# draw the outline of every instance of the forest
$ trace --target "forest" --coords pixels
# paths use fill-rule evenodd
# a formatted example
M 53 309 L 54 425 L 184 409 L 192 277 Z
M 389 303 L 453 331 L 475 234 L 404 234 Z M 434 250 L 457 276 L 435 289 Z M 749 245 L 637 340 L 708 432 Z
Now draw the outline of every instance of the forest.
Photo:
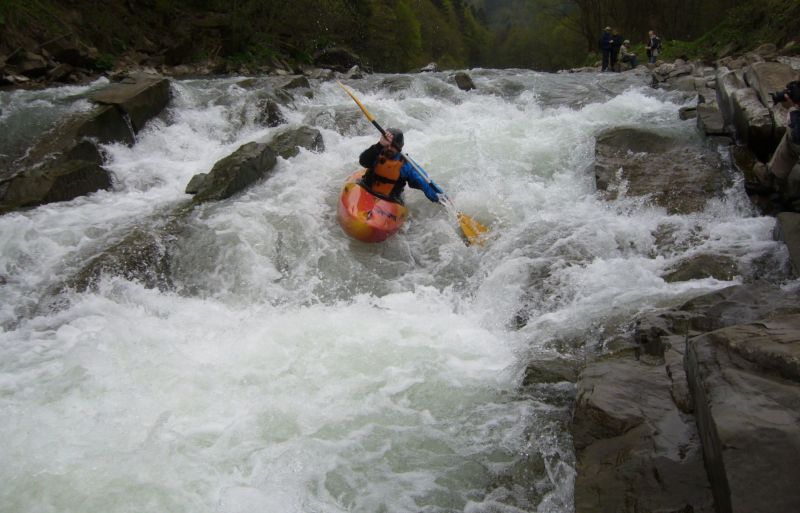
M 386 72 L 406 72 L 435 61 L 441 69 L 481 67 L 533 69 L 551 71 L 593 64 L 598 40 L 603 27 L 609 24 L 633 42 L 634 47 L 643 45 L 648 30 L 653 29 L 666 41 L 665 55 L 713 60 L 722 49 L 747 50 L 766 42 L 784 45 L 800 32 L 800 2 L 793 0 L 393 0 L 235 0 L 1 0 L 0 11 L 0 59 L 24 49 L 29 50 L 51 40 L 70 36 L 98 50 L 105 66 L 111 67 L 117 58 L 132 52 L 173 53 L 175 61 L 188 62 L 215 59 L 257 65 L 276 57 L 299 63 L 312 63 L 314 52 L 331 47 L 343 47 L 359 55 L 370 70 Z

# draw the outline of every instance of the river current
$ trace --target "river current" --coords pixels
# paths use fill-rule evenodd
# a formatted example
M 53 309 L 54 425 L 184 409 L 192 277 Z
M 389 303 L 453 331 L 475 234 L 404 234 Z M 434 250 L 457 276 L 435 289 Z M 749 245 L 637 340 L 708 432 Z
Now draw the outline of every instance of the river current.
M 449 213 L 412 189 L 405 193 L 412 217 L 398 236 L 371 246 L 348 239 L 336 222 L 335 207 L 342 181 L 357 168 L 358 153 L 378 140 L 376 132 L 335 82 L 312 82 L 313 98 L 298 94 L 284 113 L 290 126 L 310 125 L 321 131 L 326 149 L 280 160 L 272 176 L 237 196 L 193 209 L 172 256 L 173 290 L 160 291 L 117 277 L 106 277 L 90 292 L 63 292 L 55 303 L 42 298 L 133 228 L 149 229 L 170 210 L 188 201 L 186 183 L 246 142 L 267 139 L 286 127 L 266 128 L 256 122 L 259 88 L 236 78 L 173 81 L 171 106 L 137 135 L 135 146 L 106 145 L 106 166 L 114 175 L 113 189 L 0 217 L 0 512 L 238 513 L 571 512 L 575 462 L 568 428 L 575 385 L 567 382 L 520 387 L 530 361 L 578 361 L 599 348 L 639 312 L 675 305 L 693 296 L 737 283 L 708 279 L 668 283 L 661 276 L 674 262 L 700 252 L 730 256 L 746 267 L 769 256 L 785 260 L 782 246 L 772 241 L 773 218 L 760 216 L 751 206 L 738 179 L 700 214 L 673 215 L 641 198 L 624 196 L 607 203 L 596 193 L 592 168 L 595 136 L 607 127 L 651 127 L 699 140 L 694 120 L 680 121 L 677 110 L 695 100 L 647 87 L 641 74 L 546 74 L 517 70 L 471 70 L 477 91 L 459 91 L 448 74 L 374 75 L 347 82 L 383 126 L 404 129 L 407 151 L 450 196 L 459 209 L 490 227 L 486 246 L 465 246 Z M 87 93 L 105 82 L 89 86 L 0 93 L 0 152 L 9 156 L 64 115 L 89 108 Z M 664 251 L 653 233 L 667 225 L 679 243 Z

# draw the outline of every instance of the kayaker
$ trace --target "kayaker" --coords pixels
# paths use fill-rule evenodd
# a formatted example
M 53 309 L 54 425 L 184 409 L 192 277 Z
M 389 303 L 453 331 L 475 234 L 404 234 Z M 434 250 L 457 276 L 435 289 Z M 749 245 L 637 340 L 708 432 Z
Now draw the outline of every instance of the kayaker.
M 438 203 L 444 194 L 436 185 L 425 180 L 401 154 L 404 143 L 403 132 L 395 128 L 389 128 L 377 143 L 366 149 L 359 157 L 359 163 L 367 169 L 360 182 L 363 187 L 376 196 L 398 203 L 403 204 L 402 193 L 406 184 L 415 189 L 422 190 L 430 201 Z

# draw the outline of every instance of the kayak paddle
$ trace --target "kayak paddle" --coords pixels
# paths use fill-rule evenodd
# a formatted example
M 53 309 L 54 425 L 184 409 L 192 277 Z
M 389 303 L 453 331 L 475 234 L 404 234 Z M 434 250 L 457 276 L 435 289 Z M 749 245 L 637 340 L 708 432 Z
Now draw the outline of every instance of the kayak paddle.
M 440 201 L 448 210 L 455 213 L 461 229 L 469 245 L 476 244 L 483 245 L 488 229 L 483 225 L 469 216 L 457 210 L 450 199 L 445 195 L 441 188 L 433 182 L 423 168 L 407 155 L 400 151 L 399 153 L 407 160 L 421 177 L 438 192 L 444 196 Z M 337 81 L 338 85 L 351 97 L 358 106 L 362 112 L 375 128 L 385 137 L 386 132 L 354 94 L 339 81 Z

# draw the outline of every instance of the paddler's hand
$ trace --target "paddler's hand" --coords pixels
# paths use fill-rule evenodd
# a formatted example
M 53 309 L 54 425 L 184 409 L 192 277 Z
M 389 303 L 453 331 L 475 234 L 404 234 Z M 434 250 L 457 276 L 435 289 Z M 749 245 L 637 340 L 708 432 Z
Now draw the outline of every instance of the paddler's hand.
M 379 141 L 379 144 L 385 148 L 390 146 L 391 145 L 394 138 L 394 134 L 388 131 L 386 131 L 382 136 Z

